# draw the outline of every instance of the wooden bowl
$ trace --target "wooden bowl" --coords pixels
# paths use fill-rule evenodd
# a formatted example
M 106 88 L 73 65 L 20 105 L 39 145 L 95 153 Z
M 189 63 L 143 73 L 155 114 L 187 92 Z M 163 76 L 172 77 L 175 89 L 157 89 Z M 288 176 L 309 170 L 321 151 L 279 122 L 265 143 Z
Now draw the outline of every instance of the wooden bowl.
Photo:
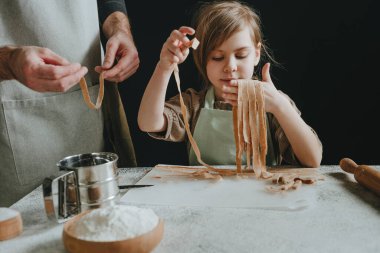
M 5 240 L 7 240 L 17 236 L 22 233 L 23 229 L 23 225 L 20 213 L 14 210 L 15 214 L 15 215 L 4 220 L 0 220 L 0 241 Z
M 74 230 L 76 221 L 89 212 L 85 212 L 80 214 L 66 222 L 64 226 L 63 233 L 63 239 L 64 245 L 67 251 L 71 253 L 119 253 L 123 252 L 134 253 L 142 253 L 151 252 L 159 243 L 162 240 L 164 227 L 164 223 L 162 219 L 159 219 L 158 225 L 152 230 L 146 233 L 136 237 L 124 240 L 116 241 L 99 242 L 97 241 L 90 241 L 79 239 L 75 236 Z

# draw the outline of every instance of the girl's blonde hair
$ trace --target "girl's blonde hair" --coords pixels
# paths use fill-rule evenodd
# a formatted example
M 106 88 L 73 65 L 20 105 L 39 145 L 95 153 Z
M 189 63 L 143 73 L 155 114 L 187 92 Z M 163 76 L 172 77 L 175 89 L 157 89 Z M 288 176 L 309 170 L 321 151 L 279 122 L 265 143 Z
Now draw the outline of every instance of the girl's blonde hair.
M 238 1 L 215 1 L 203 3 L 196 14 L 193 21 L 193 26 L 196 30 L 195 37 L 199 40 L 200 44 L 197 50 L 193 50 L 193 56 L 195 64 L 203 79 L 207 87 L 211 84 L 207 76 L 206 67 L 209 53 L 220 45 L 235 33 L 247 27 L 250 27 L 252 39 L 256 47 L 260 45 L 261 55 L 265 57 L 265 55 L 270 59 L 272 59 L 264 43 L 261 28 L 261 22 L 259 17 L 251 7 Z

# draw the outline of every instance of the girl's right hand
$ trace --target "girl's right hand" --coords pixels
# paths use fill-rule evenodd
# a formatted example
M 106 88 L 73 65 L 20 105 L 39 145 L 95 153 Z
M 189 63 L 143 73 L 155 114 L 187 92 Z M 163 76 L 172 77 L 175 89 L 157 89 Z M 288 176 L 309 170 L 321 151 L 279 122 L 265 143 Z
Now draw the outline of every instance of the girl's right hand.
M 194 28 L 183 26 L 177 30 L 173 30 L 169 37 L 164 44 L 160 56 L 160 60 L 158 64 L 161 68 L 169 70 L 173 70 L 175 65 L 183 62 L 187 57 L 189 53 L 189 47 L 191 43 L 187 35 L 193 35 L 195 32 Z

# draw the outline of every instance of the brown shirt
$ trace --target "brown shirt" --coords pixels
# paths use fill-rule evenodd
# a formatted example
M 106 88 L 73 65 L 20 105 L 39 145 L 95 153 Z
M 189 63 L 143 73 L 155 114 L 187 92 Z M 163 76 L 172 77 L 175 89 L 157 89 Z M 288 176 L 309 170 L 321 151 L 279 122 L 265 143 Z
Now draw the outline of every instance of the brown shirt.
M 154 138 L 174 142 L 188 141 L 181 109 L 179 95 L 176 95 L 165 102 L 164 114 L 167 120 L 167 130 L 159 133 L 150 133 L 148 134 Z M 285 163 L 285 164 L 298 165 L 299 167 L 300 163 L 296 157 L 290 144 L 284 132 L 276 118 L 271 113 L 267 113 L 269 127 L 273 142 L 274 150 L 276 157 L 277 164 Z M 193 133 L 201 110 L 204 106 L 207 89 L 204 89 L 198 92 L 190 88 L 183 92 L 181 92 L 187 109 L 187 120 L 189 123 L 191 132 Z M 217 101 L 214 104 L 214 109 L 231 110 L 232 107 Z M 301 114 L 292 99 L 284 93 L 280 91 L 288 100 L 300 116 Z M 318 137 L 315 131 L 311 128 L 316 137 Z M 321 141 L 320 144 L 322 146 Z

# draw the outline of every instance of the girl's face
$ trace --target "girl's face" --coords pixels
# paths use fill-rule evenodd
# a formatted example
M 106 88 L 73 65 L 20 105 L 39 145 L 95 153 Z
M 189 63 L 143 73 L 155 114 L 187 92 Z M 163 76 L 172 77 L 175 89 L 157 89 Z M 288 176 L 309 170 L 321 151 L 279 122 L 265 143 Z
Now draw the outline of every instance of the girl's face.
M 254 68 L 260 60 L 260 47 L 255 46 L 251 36 L 250 30 L 247 28 L 237 32 L 208 54 L 206 69 L 208 78 L 215 89 L 216 96 L 221 99 L 221 97 L 223 86 L 227 86 L 231 85 L 231 80 L 244 79 L 252 79 Z

